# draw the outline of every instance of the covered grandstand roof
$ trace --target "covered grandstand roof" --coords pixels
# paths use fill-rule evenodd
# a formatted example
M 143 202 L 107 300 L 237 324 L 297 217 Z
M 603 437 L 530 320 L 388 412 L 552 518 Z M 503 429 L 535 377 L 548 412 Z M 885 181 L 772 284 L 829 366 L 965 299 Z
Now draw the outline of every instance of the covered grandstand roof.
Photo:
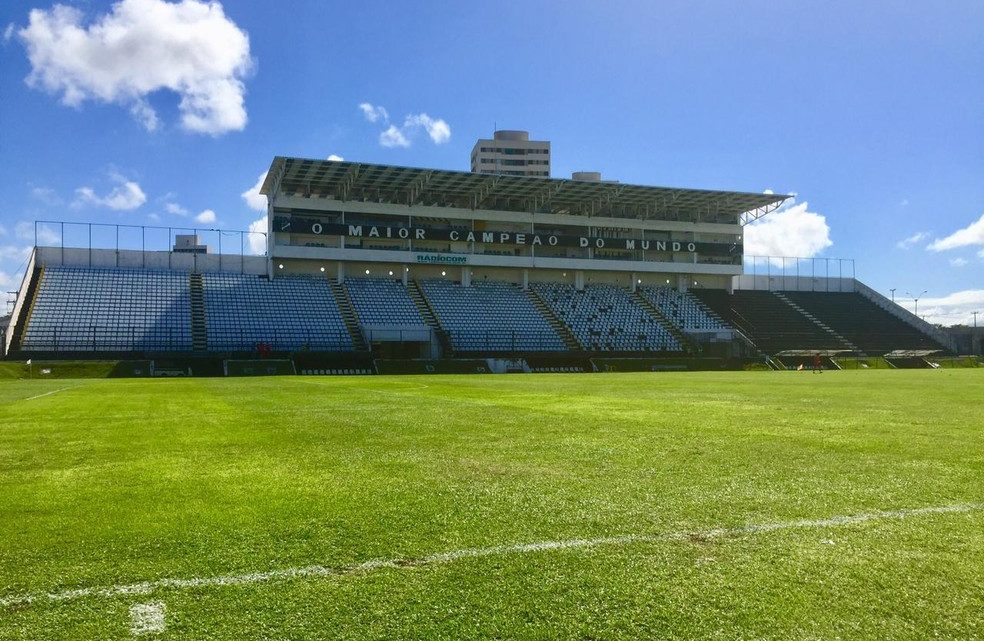
M 748 223 L 774 210 L 790 196 L 785 195 L 644 186 L 610 182 L 594 182 L 538 177 L 499 175 L 352 162 L 303 159 L 276 156 L 260 191 L 269 197 L 281 194 L 373 202 L 529 212 L 702 222 Z

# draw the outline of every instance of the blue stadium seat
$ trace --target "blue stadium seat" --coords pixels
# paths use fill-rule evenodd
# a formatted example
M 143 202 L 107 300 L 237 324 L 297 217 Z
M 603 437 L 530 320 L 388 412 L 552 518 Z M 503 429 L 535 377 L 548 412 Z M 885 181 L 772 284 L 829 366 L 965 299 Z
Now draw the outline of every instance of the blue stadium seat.
M 631 299 L 627 291 L 614 285 L 601 284 L 585 286 L 581 292 L 571 285 L 554 283 L 535 283 L 531 285 L 553 311 L 571 330 L 584 349 L 591 351 L 682 351 L 682 347 L 675 337 L 653 317 Z
M 189 276 L 185 273 L 162 271 L 65 267 L 47 267 L 44 271 L 21 345 L 24 351 L 179 351 L 192 349 Z

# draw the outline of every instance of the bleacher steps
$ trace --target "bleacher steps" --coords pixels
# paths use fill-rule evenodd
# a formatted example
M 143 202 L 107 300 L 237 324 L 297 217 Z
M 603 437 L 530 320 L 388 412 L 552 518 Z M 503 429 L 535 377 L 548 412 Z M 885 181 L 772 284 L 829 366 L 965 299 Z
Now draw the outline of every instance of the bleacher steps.
M 571 330 L 553 311 L 536 291 L 529 287 L 526 291 L 526 295 L 543 317 L 547 320 L 551 327 L 560 337 L 568 350 L 575 351 L 579 351 L 583 349 Z
M 191 321 L 192 349 L 196 352 L 207 352 L 207 322 L 205 309 L 203 277 L 201 273 L 191 273 L 189 277 Z
M 844 348 L 856 352 L 861 352 L 859 348 L 813 315 L 791 300 L 781 292 L 774 290 L 773 294 L 779 299 L 791 307 L 824 331 L 841 343 Z
M 699 352 L 700 349 L 696 342 L 666 317 L 660 309 L 638 291 L 630 292 L 631 299 L 659 322 L 680 344 L 686 352 L 693 353 Z
M 361 330 L 359 319 L 346 289 L 342 284 L 333 279 L 329 279 L 330 288 L 334 296 L 341 315 L 347 330 L 351 337 L 356 351 L 368 351 L 369 347 Z
M 8 351 L 20 350 L 21 341 L 31 317 L 37 294 L 41 282 L 44 277 L 44 266 L 35 268 L 34 273 L 29 282 L 26 294 L 26 301 L 22 306 L 18 319 L 12 319 L 12 322 L 16 322 L 11 338 L 11 345 L 8 346 Z
M 438 338 L 442 351 L 446 354 L 450 354 L 452 350 L 450 339 L 447 333 L 440 324 L 434 311 L 419 284 L 416 280 L 412 279 L 408 281 L 407 289 L 409 296 L 427 325 L 434 331 Z

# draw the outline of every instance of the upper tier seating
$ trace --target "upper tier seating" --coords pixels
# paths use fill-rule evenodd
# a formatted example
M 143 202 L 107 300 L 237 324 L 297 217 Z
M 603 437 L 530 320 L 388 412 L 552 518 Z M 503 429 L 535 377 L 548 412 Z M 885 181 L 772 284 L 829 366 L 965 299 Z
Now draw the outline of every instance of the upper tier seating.
M 798 292 L 788 291 L 783 293 L 786 297 L 848 340 L 868 355 L 882 355 L 894 350 L 942 350 L 947 348 L 913 326 L 878 306 L 860 294 L 855 293 Z
M 421 316 L 402 281 L 390 279 L 350 278 L 345 280 L 344 284 L 361 325 L 402 326 L 426 326 L 426 322 Z
M 565 345 L 520 287 L 511 283 L 476 281 L 469 287 L 443 280 L 422 280 L 420 285 L 442 328 L 447 331 L 454 349 L 458 351 L 540 352 L 545 351 L 564 351 Z
M 717 314 L 748 335 L 761 350 L 769 354 L 774 354 L 784 350 L 837 349 L 848 349 L 844 343 L 769 291 L 739 290 L 730 295 L 724 290 L 697 289 L 692 292 Z
M 683 292 L 667 287 L 641 287 L 637 290 L 647 300 L 655 306 L 676 326 L 684 330 L 719 330 L 730 329 L 728 325 L 689 292 Z
M 354 349 L 351 337 L 347 330 L 328 282 L 323 278 L 293 277 L 279 277 L 271 281 L 254 275 L 223 274 L 203 274 L 208 350 L 213 351 L 253 351 L 260 342 L 268 344 L 275 351 L 311 350 L 316 351 L 348 351 Z
M 176 272 L 70 267 L 46 267 L 38 287 L 32 311 L 20 347 L 26 351 L 178 351 L 192 349 L 189 274 Z
M 567 324 L 584 349 L 592 351 L 682 351 L 681 344 L 658 321 L 633 301 L 625 290 L 613 285 L 589 285 L 579 292 L 571 285 L 552 283 L 537 283 L 532 286 L 559 318 Z

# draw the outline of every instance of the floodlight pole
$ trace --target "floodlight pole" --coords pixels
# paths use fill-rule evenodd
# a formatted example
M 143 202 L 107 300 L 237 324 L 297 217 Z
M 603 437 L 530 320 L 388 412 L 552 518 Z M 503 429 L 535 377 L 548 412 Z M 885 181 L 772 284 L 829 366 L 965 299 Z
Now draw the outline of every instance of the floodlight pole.
M 971 312 L 974 318 L 974 321 L 973 326 L 976 331 L 977 325 L 977 317 L 979 313 L 979 311 L 974 311 L 972 312 Z
M 892 288 L 890 289 L 891 295 L 891 299 L 893 303 L 895 303 L 894 292 L 895 294 L 896 288 Z
M 906 295 L 913 297 L 914 303 L 914 315 L 918 317 L 918 302 L 920 297 L 924 294 L 928 292 L 928 290 L 924 290 L 915 296 L 907 291 Z

